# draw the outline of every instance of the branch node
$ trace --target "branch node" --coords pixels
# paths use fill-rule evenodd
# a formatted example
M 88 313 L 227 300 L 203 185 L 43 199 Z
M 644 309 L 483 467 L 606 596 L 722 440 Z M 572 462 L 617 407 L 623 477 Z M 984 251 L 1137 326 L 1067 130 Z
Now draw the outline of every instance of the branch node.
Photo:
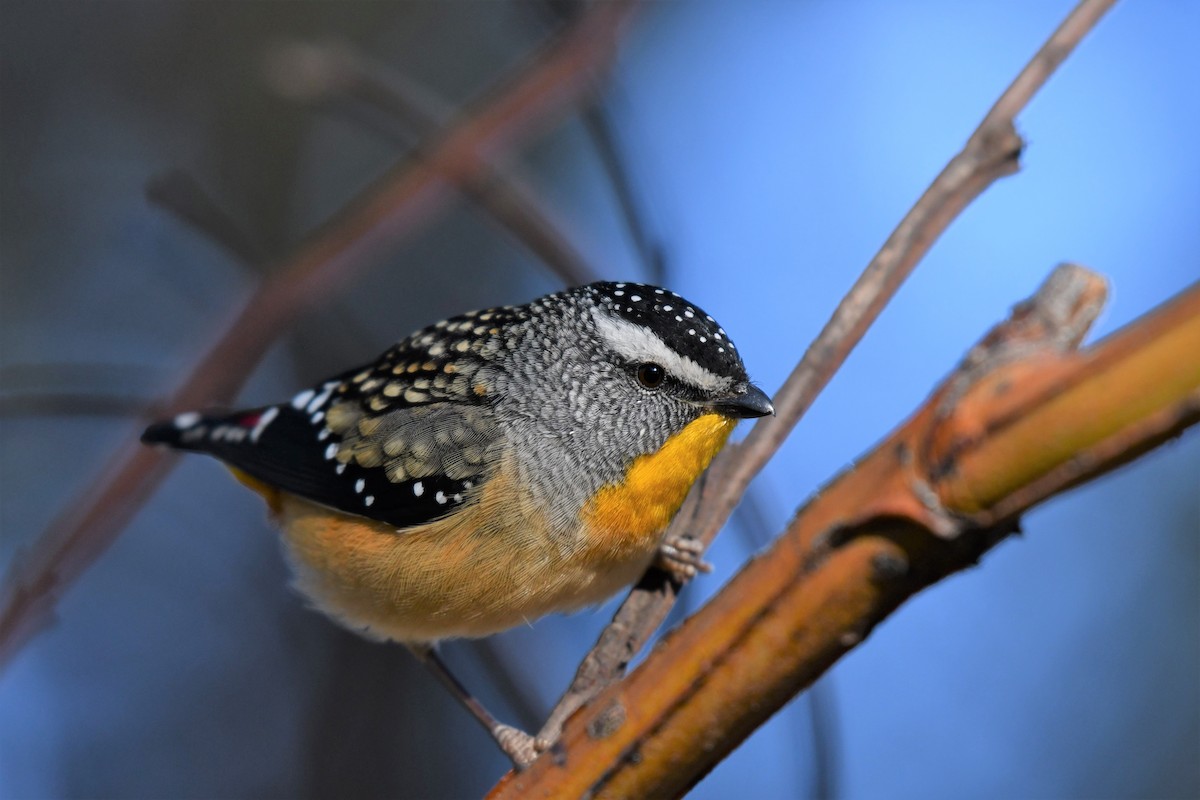
M 594 739 L 606 739 L 613 735 L 624 723 L 626 719 L 626 711 L 622 703 L 618 701 L 614 701 L 588 722 L 586 729 L 588 736 Z
M 876 581 L 889 582 L 903 577 L 909 572 L 909 563 L 906 557 L 894 552 L 884 551 L 874 555 L 871 560 L 871 564 Z

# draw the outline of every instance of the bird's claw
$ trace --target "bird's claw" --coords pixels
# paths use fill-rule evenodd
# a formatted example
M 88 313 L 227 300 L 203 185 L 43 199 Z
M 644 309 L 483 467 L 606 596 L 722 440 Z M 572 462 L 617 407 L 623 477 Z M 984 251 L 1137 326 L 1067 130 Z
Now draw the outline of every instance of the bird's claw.
M 503 724 L 497 724 L 491 731 L 493 737 L 499 746 L 512 761 L 518 770 L 522 770 L 526 768 L 535 760 L 539 753 L 535 743 L 534 737 L 515 727 Z
M 702 559 L 704 544 L 698 540 L 680 535 L 668 535 L 659 546 L 655 566 L 666 572 L 678 583 L 685 583 L 695 577 L 699 572 L 708 573 L 712 571 L 712 565 Z

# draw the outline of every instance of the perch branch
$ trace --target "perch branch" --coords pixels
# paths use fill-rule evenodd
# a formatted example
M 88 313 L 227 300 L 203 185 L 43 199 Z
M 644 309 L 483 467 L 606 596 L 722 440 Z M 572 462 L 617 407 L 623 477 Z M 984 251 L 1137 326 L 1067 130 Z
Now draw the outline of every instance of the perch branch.
M 776 416 L 760 419 L 741 446 L 731 446 L 717 458 L 672 524 L 672 533 L 692 536 L 708 544 L 717 535 L 753 477 L 774 454 L 921 258 L 963 209 L 997 179 L 1016 173 L 1023 144 L 1014 127 L 1014 119 L 1059 65 L 1116 0 L 1082 0 L 1000 97 L 960 151 L 954 156 L 884 243 L 774 398 Z M 543 748 L 555 740 L 566 718 L 621 674 L 669 612 L 679 588 L 665 575 L 652 569 L 633 590 L 579 667 L 571 686 L 550 715 L 537 740 Z
M 492 792 L 491 798 L 567 796 L 614 797 L 681 795 L 756 728 L 854 646 L 909 596 L 951 573 L 973 565 L 983 553 L 1016 528 L 1018 516 L 1043 499 L 1114 469 L 1200 420 L 1200 284 L 1085 351 L 1072 349 L 1104 299 L 1103 280 L 1079 267 L 1064 266 L 982 342 L 910 419 L 872 452 L 811 499 L 763 557 L 752 560 L 710 602 L 662 641 L 643 665 L 568 721 L 560 740 L 525 772 L 508 774 Z
M 520 72 L 445 131 L 423 156 L 397 165 L 342 210 L 264 280 L 182 382 L 166 407 L 175 411 L 229 400 L 271 343 L 290 322 L 359 273 L 378 254 L 431 215 L 444 197 L 446 177 L 470 171 L 481 162 L 560 116 L 584 94 L 611 59 L 618 35 L 633 7 L 633 2 L 598 3 L 583 19 L 542 51 Z M 27 551 L 14 558 L 0 588 L 0 665 L 5 664 L 28 639 L 51 622 L 58 597 L 103 553 L 174 463 L 175 457 L 144 447 L 131 439 L 111 456 L 82 495 L 68 500 L 63 510 Z

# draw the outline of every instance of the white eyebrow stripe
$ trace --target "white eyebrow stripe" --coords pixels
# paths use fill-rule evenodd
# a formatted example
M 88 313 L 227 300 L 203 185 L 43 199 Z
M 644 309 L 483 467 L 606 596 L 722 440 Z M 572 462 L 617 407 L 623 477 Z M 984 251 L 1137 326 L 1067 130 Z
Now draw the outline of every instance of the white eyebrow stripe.
M 729 388 L 733 382 L 732 378 L 719 376 L 703 367 L 695 361 L 671 349 L 657 335 L 645 328 L 621 318 L 610 316 L 597 307 L 593 313 L 599 333 L 615 351 L 631 362 L 652 362 L 661 365 L 669 375 L 707 391 L 719 391 Z

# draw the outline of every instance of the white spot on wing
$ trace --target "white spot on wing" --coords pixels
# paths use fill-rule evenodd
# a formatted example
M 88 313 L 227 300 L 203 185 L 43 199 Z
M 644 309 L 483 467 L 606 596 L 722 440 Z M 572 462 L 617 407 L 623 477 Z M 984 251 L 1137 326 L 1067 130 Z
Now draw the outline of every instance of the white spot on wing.
M 272 406 L 263 411 L 254 427 L 249 434 L 250 441 L 256 443 L 263 432 L 272 421 L 278 416 L 279 410 L 277 406 Z
M 311 401 L 315 394 L 315 390 L 309 389 L 297 394 L 291 401 L 292 406 L 298 410 L 302 410 Z
M 176 429 L 182 430 L 190 428 L 197 424 L 202 419 L 201 415 L 195 412 L 186 412 L 178 415 L 173 419 L 173 423 Z
M 319 409 L 327 402 L 335 388 L 339 385 L 338 380 L 324 383 L 321 393 L 315 396 L 308 404 L 306 410 L 310 413 L 314 413 Z

